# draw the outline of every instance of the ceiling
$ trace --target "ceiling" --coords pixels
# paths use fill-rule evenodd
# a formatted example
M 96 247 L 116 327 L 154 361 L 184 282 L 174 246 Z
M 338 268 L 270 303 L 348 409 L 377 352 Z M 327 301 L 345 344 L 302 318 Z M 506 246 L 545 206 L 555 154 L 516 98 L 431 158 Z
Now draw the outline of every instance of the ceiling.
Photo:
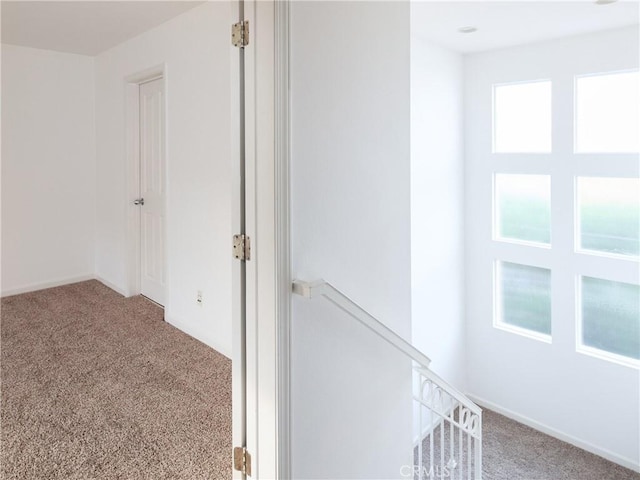
M 8 1 L 3 0 L 1 6 L 2 43 L 87 55 L 93 56 L 140 34 L 204 2 L 199 1 Z
M 439 1 L 413 2 L 411 6 L 412 24 L 412 33 L 416 34 L 455 51 L 463 53 L 471 53 L 502 48 L 603 30 L 613 29 L 625 26 L 638 25 L 639 17 L 639 1 L 620 1 L 607 5 L 598 5 L 592 0 L 580 1 L 507 1 L 499 2 L 477 1 L 473 2 Z M 475 26 L 478 30 L 473 33 L 463 34 L 458 32 L 458 27 Z
M 596 5 L 593 0 L 555 1 L 449 1 L 416 1 L 411 4 L 413 32 L 452 50 L 464 53 L 470 53 L 501 48 L 624 26 L 637 25 L 640 12 L 638 0 L 621 1 L 608 5 Z M 10 44 L 89 55 L 96 55 L 205 2 L 188 0 L 178 1 L 6 1 L 2 0 L 2 42 Z M 476 26 L 478 31 L 468 34 L 460 34 L 457 29 L 463 26 Z

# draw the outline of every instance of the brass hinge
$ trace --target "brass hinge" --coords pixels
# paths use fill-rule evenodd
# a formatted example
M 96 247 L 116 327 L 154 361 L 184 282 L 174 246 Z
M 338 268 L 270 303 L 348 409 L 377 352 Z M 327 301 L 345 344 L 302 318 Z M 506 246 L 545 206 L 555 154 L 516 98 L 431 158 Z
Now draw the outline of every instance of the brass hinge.
M 234 463 L 234 469 L 243 473 L 244 475 L 251 476 L 251 457 L 246 448 L 247 447 L 235 447 L 233 451 Z
M 246 261 L 250 260 L 251 252 L 250 237 L 243 234 L 238 234 L 233 236 L 233 254 L 234 258 L 239 260 Z
M 245 20 L 232 25 L 232 45 L 236 47 L 243 48 L 249 44 L 249 21 Z

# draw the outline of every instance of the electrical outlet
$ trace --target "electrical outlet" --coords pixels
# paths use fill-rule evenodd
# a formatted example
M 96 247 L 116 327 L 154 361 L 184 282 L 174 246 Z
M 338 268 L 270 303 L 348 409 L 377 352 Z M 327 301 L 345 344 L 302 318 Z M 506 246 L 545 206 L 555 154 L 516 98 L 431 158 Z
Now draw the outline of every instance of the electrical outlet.
M 197 303 L 200 307 L 203 303 L 203 295 L 202 291 L 197 291 L 197 295 L 196 300 Z

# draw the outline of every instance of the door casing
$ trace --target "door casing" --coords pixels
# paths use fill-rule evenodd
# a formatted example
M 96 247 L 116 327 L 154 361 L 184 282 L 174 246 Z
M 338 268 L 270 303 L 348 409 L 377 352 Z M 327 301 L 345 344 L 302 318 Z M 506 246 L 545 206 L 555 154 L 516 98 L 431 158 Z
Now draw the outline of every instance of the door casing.
M 140 177 L 139 86 L 143 83 L 162 78 L 164 85 L 163 107 L 165 112 L 164 133 L 164 189 L 165 193 L 164 198 L 165 225 L 163 236 L 165 240 L 164 257 L 164 269 L 168 268 L 166 239 L 167 225 L 169 221 L 167 209 L 168 189 L 168 171 L 167 124 L 166 118 L 168 93 L 168 81 L 166 64 L 162 64 L 131 75 L 125 78 L 125 110 L 126 154 L 127 182 L 125 203 L 126 207 L 126 269 L 127 275 L 125 296 L 133 296 L 141 293 L 141 256 L 140 239 L 141 231 L 139 207 L 132 203 L 139 196 Z M 165 281 L 164 298 L 166 304 L 169 288 L 169 283 Z
M 165 155 L 164 82 L 163 77 L 139 84 L 140 100 L 139 108 L 140 118 L 139 134 L 141 141 L 140 156 L 140 178 L 138 198 L 145 203 L 139 204 L 141 259 L 140 265 L 141 277 L 141 294 L 161 305 L 165 303 L 165 251 L 166 237 L 165 226 L 166 166 L 164 160 Z M 147 106 L 148 101 L 155 103 L 155 115 Z M 155 132 L 160 133 L 156 139 Z
M 246 335 L 244 344 L 240 341 L 243 327 L 240 323 L 238 307 L 234 312 L 234 369 L 239 365 L 237 355 L 246 354 L 246 380 L 243 386 L 246 395 L 246 416 L 241 419 L 235 396 L 240 388 L 234 388 L 234 446 L 245 446 L 252 457 L 252 478 L 275 479 L 290 479 L 289 386 L 289 347 L 291 291 L 289 205 L 289 111 L 288 106 L 289 4 L 288 0 L 244 0 L 244 19 L 249 21 L 250 43 L 245 49 L 245 125 L 246 233 L 251 239 L 252 259 L 246 263 Z M 232 23 L 238 22 L 239 3 L 235 0 L 232 9 Z M 239 158 L 239 134 L 234 131 L 234 149 L 234 158 Z M 239 72 L 237 53 L 232 52 L 232 72 Z M 232 78 L 232 98 L 237 92 L 238 78 Z M 234 230 L 239 224 L 239 212 L 233 211 Z M 233 478 L 244 478 L 237 471 Z M 240 378 L 234 371 L 234 383 Z M 233 121 L 234 129 L 241 123 Z M 232 107 L 232 120 L 235 114 Z

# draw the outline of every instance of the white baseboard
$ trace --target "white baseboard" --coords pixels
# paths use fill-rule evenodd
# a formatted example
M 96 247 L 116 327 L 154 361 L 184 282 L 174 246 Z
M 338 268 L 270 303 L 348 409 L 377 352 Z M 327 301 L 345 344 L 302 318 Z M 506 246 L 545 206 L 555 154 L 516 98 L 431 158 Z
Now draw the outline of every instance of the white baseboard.
M 125 290 L 102 278 L 93 274 L 84 275 L 64 278 L 30 284 L 20 287 L 1 291 L 0 297 L 5 297 L 47 289 L 90 280 L 97 280 L 109 288 L 124 296 L 127 296 Z
M 49 281 L 34 283 L 22 286 L 23 287 L 14 288 L 7 290 L 2 290 L 0 297 L 6 297 L 24 293 L 27 293 L 50 288 L 76 283 L 95 279 L 94 274 L 87 274 L 78 276 L 62 278 Z
M 180 320 L 173 315 L 168 313 L 165 308 L 165 321 L 183 332 L 208 346 L 228 358 L 232 360 L 232 353 L 213 340 L 205 336 L 200 332 L 187 324 L 187 323 Z
M 621 456 L 613 452 L 596 446 L 588 442 L 583 441 L 575 437 L 541 423 L 523 415 L 517 413 L 471 394 L 467 394 L 468 397 L 480 406 L 496 412 L 504 416 L 565 442 L 606 459 L 612 462 L 637 472 L 640 472 L 640 465 L 632 460 Z
M 125 297 L 129 296 L 125 290 L 106 280 L 99 276 L 94 276 L 95 279 L 107 287 L 111 289 Z
M 79 276 L 71 277 L 44 282 L 36 283 L 17 288 L 2 291 L 0 297 L 5 297 L 71 284 L 91 280 L 96 280 L 118 293 L 126 297 L 128 296 L 125 290 L 106 280 L 93 274 L 88 274 Z M 172 325 L 188 335 L 205 344 L 230 359 L 232 358 L 232 353 L 222 346 L 213 340 L 207 337 L 186 323 L 171 315 L 168 315 L 165 309 L 165 320 Z

